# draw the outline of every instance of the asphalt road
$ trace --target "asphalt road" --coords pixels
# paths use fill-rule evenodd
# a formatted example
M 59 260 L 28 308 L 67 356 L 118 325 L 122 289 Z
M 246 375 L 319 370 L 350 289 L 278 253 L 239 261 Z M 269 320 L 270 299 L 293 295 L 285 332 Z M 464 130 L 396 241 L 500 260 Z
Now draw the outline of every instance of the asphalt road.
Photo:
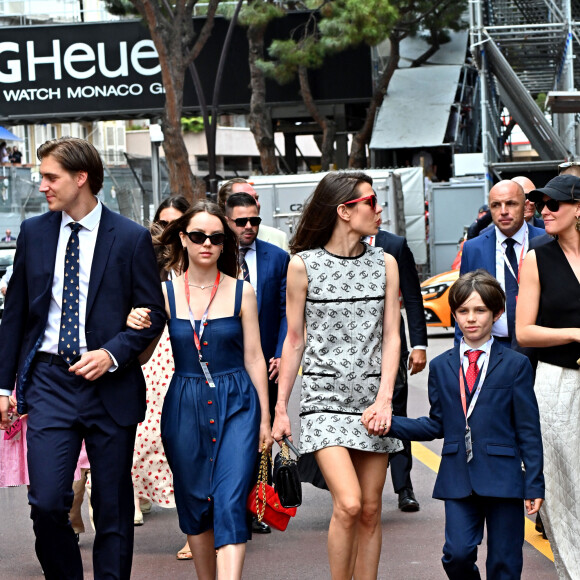
M 436 475 L 431 467 L 415 459 L 412 477 L 417 498 L 422 506 L 420 512 L 407 514 L 399 511 L 389 476 L 385 487 L 382 522 L 383 532 L 383 547 L 379 571 L 379 579 L 414 580 L 437 580 L 446 578 L 440 562 L 441 551 L 444 540 L 443 502 L 430 498 Z M 275 580 L 322 579 L 330 577 L 326 551 L 327 528 L 331 513 L 330 494 L 305 484 L 303 504 L 286 532 L 276 532 L 266 536 L 257 536 L 248 544 L 244 574 L 244 579 Z M 185 541 L 179 530 L 175 511 L 154 507 L 151 513 L 145 516 L 145 525 L 136 529 L 133 574 L 135 580 L 164 579 L 178 580 L 196 578 L 193 562 L 176 561 L 175 554 Z M 42 573 L 34 552 L 34 538 L 27 504 L 25 488 L 0 489 L 0 580 L 17 579 L 43 579 Z M 524 563 L 523 580 L 553 580 L 557 578 L 552 561 L 527 542 L 524 547 Z M 410 378 L 409 416 L 418 416 L 428 412 L 427 391 L 427 376 L 425 372 Z M 452 346 L 451 334 L 430 329 L 429 360 Z M 81 548 L 87 579 L 92 578 L 91 556 L 94 534 L 91 530 L 81 536 Z M 298 384 L 291 399 L 291 413 L 297 420 Z M 480 551 L 479 564 L 485 579 L 485 539 Z M 531 537 L 544 552 L 548 544 L 533 531 Z M 440 453 L 440 441 L 424 445 L 428 449 Z M 85 525 L 89 523 L 84 504 Z

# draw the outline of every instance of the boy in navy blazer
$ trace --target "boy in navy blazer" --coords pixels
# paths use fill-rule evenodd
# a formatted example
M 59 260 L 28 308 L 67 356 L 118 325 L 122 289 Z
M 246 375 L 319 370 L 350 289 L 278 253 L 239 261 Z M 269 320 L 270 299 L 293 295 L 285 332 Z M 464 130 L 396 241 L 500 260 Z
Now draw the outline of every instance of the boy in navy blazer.
M 496 279 L 482 269 L 461 276 L 450 290 L 449 299 L 451 310 L 463 335 L 459 345 L 437 357 L 430 364 L 428 388 L 431 407 L 429 416 L 416 419 L 393 417 L 389 436 L 424 441 L 444 437 L 441 462 L 432 497 L 444 500 L 446 517 L 442 564 L 449 578 L 459 580 L 480 579 L 476 564 L 477 546 L 482 542 L 484 522 L 487 526 L 488 552 L 486 567 L 488 580 L 520 579 L 523 562 L 524 520 L 522 498 L 529 516 L 539 511 L 544 496 L 543 457 L 538 408 L 533 389 L 533 374 L 529 360 L 523 355 L 505 347 L 491 336 L 492 324 L 504 311 L 505 295 Z

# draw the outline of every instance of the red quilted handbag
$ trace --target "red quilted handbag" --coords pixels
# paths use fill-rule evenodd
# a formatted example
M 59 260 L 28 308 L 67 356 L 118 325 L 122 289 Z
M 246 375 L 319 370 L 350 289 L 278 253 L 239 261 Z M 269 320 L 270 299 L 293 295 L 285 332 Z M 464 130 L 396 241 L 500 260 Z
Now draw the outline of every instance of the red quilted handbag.
M 267 474 L 269 455 L 264 448 L 262 454 L 257 483 L 249 494 L 246 506 L 249 511 L 255 515 L 260 522 L 263 522 L 278 530 L 283 531 L 287 528 L 291 517 L 295 516 L 297 512 L 297 508 L 287 508 L 283 507 L 276 492 L 273 487 L 267 484 Z

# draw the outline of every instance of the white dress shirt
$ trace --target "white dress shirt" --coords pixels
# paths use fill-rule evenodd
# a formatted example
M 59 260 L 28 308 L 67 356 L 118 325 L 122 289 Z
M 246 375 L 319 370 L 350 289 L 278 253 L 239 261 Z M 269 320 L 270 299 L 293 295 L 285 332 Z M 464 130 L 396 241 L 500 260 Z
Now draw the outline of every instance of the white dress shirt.
M 82 227 L 79 231 L 79 261 L 80 265 L 79 282 L 79 345 L 81 354 L 87 352 L 85 329 L 87 297 L 92 264 L 102 210 L 101 202 L 99 200 L 96 207 L 87 215 L 78 222 Z M 63 211 L 57 248 L 50 306 L 43 340 L 38 351 L 54 354 L 58 354 L 58 344 L 60 331 L 62 311 L 62 300 L 66 247 L 72 230 L 67 225 L 75 220 Z
M 504 270 L 506 246 L 505 241 L 508 238 L 495 225 L 496 241 L 496 250 L 495 254 L 496 272 L 496 278 L 505 292 L 505 274 Z M 515 241 L 514 248 L 518 265 L 520 265 L 520 257 L 523 245 L 523 256 L 525 256 L 528 249 L 529 242 L 528 227 L 525 220 L 523 226 L 511 237 Z M 509 337 L 508 329 L 507 316 L 505 311 L 498 320 L 494 324 L 492 328 L 492 335 L 500 337 Z

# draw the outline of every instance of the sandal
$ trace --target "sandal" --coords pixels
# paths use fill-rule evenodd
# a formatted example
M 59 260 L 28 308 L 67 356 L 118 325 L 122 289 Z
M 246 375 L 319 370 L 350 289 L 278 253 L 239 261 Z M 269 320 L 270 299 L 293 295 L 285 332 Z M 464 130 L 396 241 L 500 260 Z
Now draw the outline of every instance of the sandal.
M 190 550 L 184 548 L 184 549 L 178 551 L 176 555 L 177 560 L 181 560 L 185 561 L 189 560 L 193 560 L 193 558 L 192 554 Z

